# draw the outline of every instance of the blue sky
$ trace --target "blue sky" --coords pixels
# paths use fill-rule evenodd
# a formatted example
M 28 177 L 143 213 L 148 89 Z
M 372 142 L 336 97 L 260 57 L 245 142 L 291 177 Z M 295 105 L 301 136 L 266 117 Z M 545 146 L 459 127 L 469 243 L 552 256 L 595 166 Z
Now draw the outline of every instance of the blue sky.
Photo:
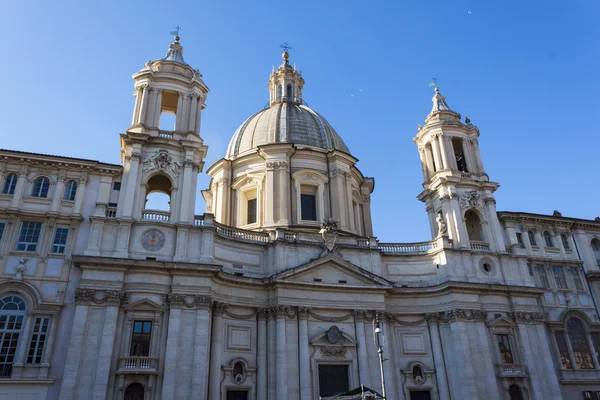
M 142 67 L 147 60 L 163 57 L 172 38 L 168 33 L 179 24 L 186 61 L 201 71 L 210 90 L 200 132 L 209 148 L 206 168 L 223 156 L 235 128 L 268 101 L 267 81 L 272 65 L 280 64 L 280 44 L 286 41 L 292 46 L 291 57 L 306 79 L 304 97 L 310 106 L 325 116 L 351 149 L 363 174 L 377 179 L 372 204 L 375 234 L 383 241 L 404 242 L 428 240 L 430 236 L 424 205 L 414 197 L 421 191 L 422 176 L 418 153 L 412 139 L 431 107 L 432 90 L 428 85 L 434 75 L 450 106 L 480 127 L 483 163 L 491 179 L 502 184 L 496 195 L 498 209 L 551 214 L 555 208 L 567 216 L 593 219 L 600 214 L 597 172 L 600 129 L 598 123 L 600 12 L 599 1 L 373 1 L 233 1 L 118 1 L 87 2 L 58 0 L 52 2 L 4 1 L 0 6 L 0 42 L 3 55 L 0 67 L 2 124 L 1 148 L 89 158 L 114 163 L 119 163 L 119 136 L 130 124 L 133 104 L 131 75 Z M 206 173 L 199 174 L 199 189 L 209 185 Z M 196 213 L 204 212 L 203 199 L 198 195 Z

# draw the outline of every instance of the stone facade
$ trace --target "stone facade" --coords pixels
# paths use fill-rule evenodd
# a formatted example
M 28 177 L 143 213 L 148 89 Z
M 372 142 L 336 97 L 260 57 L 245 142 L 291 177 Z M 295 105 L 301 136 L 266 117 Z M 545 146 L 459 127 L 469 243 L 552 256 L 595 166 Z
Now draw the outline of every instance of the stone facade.
M 203 192 L 208 212 L 195 215 L 196 175 L 202 171 L 207 148 L 200 136 L 201 114 L 208 91 L 200 73 L 184 62 L 178 37 L 165 58 L 150 62 L 134 76 L 136 90 L 133 123 L 120 138 L 123 167 L 86 160 L 0 150 L 0 333 L 4 338 L 0 355 L 0 398 L 55 399 L 317 399 L 324 394 L 327 373 L 343 370 L 338 387 L 347 390 L 363 385 L 382 393 L 379 359 L 373 336 L 374 320 L 379 320 L 383 330 L 385 390 L 388 399 L 586 399 L 600 391 L 600 322 L 597 317 L 600 292 L 600 221 L 516 212 L 497 212 L 493 194 L 498 187 L 485 172 L 478 145 L 479 130 L 452 110 L 436 87 L 432 110 L 414 140 L 421 155 L 424 181 L 420 198 L 430 219 L 432 240 L 418 243 L 381 243 L 374 237 L 369 208 L 375 179 L 363 176 L 346 147 L 328 122 L 302 103 L 303 77 L 289 65 L 287 51 L 280 67 L 271 74 L 269 113 L 261 134 L 271 142 L 240 151 L 257 132 L 244 123 L 235 134 L 227 156 L 209 168 L 210 187 Z M 169 210 L 147 210 L 147 196 L 158 191 L 170 196 Z M 166 131 L 159 125 L 163 113 L 176 115 L 175 127 Z

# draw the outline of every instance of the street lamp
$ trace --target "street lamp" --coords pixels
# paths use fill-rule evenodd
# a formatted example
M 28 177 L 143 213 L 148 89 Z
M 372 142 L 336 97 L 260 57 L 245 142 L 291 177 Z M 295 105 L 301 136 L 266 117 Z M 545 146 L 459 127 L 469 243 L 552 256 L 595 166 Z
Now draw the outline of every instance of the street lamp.
M 384 372 L 383 364 L 384 360 L 383 355 L 383 346 L 385 343 L 385 336 L 379 320 L 379 313 L 376 313 L 375 318 L 373 322 L 374 334 L 374 340 L 378 350 L 380 370 L 381 379 L 382 387 L 382 399 L 386 399 L 385 379 Z

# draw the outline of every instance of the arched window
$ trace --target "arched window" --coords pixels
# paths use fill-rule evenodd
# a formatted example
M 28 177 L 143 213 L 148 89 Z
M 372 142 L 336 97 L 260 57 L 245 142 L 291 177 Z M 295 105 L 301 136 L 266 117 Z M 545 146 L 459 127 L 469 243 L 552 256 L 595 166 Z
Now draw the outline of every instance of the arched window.
M 74 180 L 69 180 L 66 185 L 65 190 L 64 196 L 63 199 L 65 200 L 72 201 L 76 200 L 75 199 L 78 183 Z
M 569 250 L 570 248 L 568 240 L 567 235 L 563 233 L 563 234 L 560 235 L 563 246 L 565 250 Z
M 277 93 L 277 99 L 280 100 L 282 99 L 283 95 L 283 86 L 281 84 L 278 86 Z
M 21 297 L 14 295 L 9 295 L 0 299 L 0 377 L 6 378 L 11 376 L 15 356 L 26 313 L 26 303 Z
M 509 390 L 510 400 L 523 400 L 523 398 L 521 390 L 517 385 L 514 384 L 510 386 Z
M 567 321 L 567 333 L 573 352 L 575 362 L 578 368 L 583 369 L 594 369 L 592 354 L 588 345 L 586 332 L 582 323 L 579 319 L 572 318 Z
M 18 179 L 17 174 L 11 173 L 6 176 L 6 177 L 3 188 L 2 193 L 5 194 L 13 195 L 16 187 L 17 179 Z
M 546 247 L 554 247 L 552 237 L 549 231 L 544 231 L 543 235 Z
M 476 212 L 472 210 L 468 210 L 465 214 L 465 222 L 467 226 L 467 230 L 470 241 L 485 241 L 481 223 L 480 219 Z
M 124 400 L 144 400 L 145 392 L 144 387 L 139 383 L 135 382 L 135 383 L 130 384 L 125 391 L 124 398 Z
M 239 384 L 243 381 L 244 375 L 244 367 L 242 363 L 237 361 L 234 365 L 233 370 L 233 377 L 235 382 Z
M 148 180 L 147 187 L 147 192 L 144 207 L 143 218 L 155 220 L 168 221 L 170 218 L 169 214 L 171 210 L 171 199 L 170 197 L 172 186 L 170 179 L 165 175 L 160 174 L 152 177 Z
M 529 230 L 528 233 L 529 240 L 531 245 L 534 246 L 536 246 L 535 234 L 533 230 Z
M 32 197 L 47 198 L 50 184 L 50 180 L 46 177 L 39 177 L 34 180 L 32 187 L 31 194 Z
M 286 87 L 286 96 L 288 100 L 291 100 L 292 98 L 292 85 L 290 84 L 289 83 Z

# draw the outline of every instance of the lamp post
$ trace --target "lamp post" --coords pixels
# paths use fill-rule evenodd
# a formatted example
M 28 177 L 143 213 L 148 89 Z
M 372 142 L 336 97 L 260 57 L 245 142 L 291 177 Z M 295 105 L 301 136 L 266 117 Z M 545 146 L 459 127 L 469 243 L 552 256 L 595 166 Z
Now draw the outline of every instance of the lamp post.
M 382 387 L 382 399 L 387 399 L 386 395 L 385 382 L 385 378 L 383 364 L 384 360 L 382 347 L 385 342 L 385 336 L 381 327 L 379 319 L 379 313 L 376 313 L 374 323 L 374 338 L 378 351 L 380 370 L 381 379 Z

